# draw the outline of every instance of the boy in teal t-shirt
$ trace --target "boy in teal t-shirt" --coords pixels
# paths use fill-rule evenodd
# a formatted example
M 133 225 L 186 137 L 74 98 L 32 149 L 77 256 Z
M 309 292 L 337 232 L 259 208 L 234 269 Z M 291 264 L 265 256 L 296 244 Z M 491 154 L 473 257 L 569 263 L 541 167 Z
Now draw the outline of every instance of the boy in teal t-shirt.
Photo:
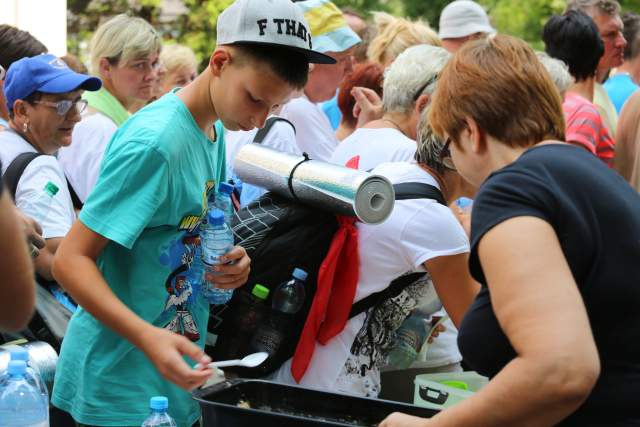
M 82 307 L 71 319 L 62 348 L 55 377 L 52 404 L 69 413 L 80 424 L 102 426 L 139 426 L 147 416 L 149 398 L 158 394 L 169 397 L 169 411 L 180 426 L 190 426 L 199 419 L 199 409 L 187 391 L 203 384 L 212 372 L 205 367 L 193 369 L 195 362 L 205 366 L 210 360 L 203 352 L 209 309 L 201 291 L 208 282 L 218 287 L 235 288 L 244 284 L 248 276 L 250 261 L 243 248 L 234 247 L 223 261 L 234 261 L 206 272 L 201 258 L 199 226 L 206 209 L 207 196 L 224 178 L 224 140 L 212 137 L 216 119 L 232 130 L 261 127 L 273 108 L 286 102 L 293 92 L 305 86 L 309 62 L 333 62 L 332 58 L 310 51 L 310 36 L 301 10 L 289 0 L 238 0 L 218 17 L 218 44 L 207 68 L 193 83 L 156 101 L 133 116 L 114 135 L 105 153 L 99 179 L 72 229 L 58 249 L 54 263 L 54 275 Z M 215 134 L 221 135 L 222 126 L 217 127 Z

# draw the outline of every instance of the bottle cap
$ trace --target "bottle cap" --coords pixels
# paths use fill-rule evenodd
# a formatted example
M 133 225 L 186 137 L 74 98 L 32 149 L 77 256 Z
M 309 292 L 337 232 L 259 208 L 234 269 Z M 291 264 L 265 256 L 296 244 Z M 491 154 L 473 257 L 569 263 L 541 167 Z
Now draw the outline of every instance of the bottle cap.
M 27 350 L 21 347 L 14 347 L 16 348 L 11 348 L 10 353 L 10 360 L 22 361 L 27 362 L 29 361 L 29 354 Z
M 8 365 L 8 371 L 9 375 L 25 375 L 27 366 L 25 361 L 21 360 L 11 360 Z
M 465 197 L 460 197 L 460 198 L 456 200 L 456 203 L 459 208 L 464 209 L 473 205 L 473 200 L 469 198 Z
M 264 286 L 260 285 L 261 284 L 256 284 L 253 289 L 252 292 L 253 295 L 262 300 L 266 300 L 270 292 L 270 290 Z
M 168 408 L 168 398 L 163 396 L 155 396 L 150 399 L 150 403 L 149 405 L 151 410 L 167 410 Z
M 49 181 L 45 186 L 44 189 L 44 191 L 51 195 L 52 197 L 56 195 L 59 190 L 59 188 L 53 183 Z
M 299 280 L 304 281 L 307 279 L 308 275 L 305 271 L 299 268 L 295 268 L 292 275 L 294 278 Z
M 234 186 L 228 183 L 224 182 L 223 182 L 219 184 L 218 188 L 218 192 L 223 193 L 229 195 L 231 195 L 234 189 Z
M 225 221 L 224 214 L 221 210 L 217 209 L 215 209 L 209 213 L 207 217 L 207 221 L 210 226 L 216 226 L 224 224 Z

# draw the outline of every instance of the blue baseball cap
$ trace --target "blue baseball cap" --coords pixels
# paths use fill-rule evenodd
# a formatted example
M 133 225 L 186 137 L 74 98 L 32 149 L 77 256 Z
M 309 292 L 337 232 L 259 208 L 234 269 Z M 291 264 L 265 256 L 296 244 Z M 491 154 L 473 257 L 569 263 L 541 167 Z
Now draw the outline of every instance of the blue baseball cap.
M 56 56 L 49 54 L 43 54 L 28 58 L 23 58 L 15 62 L 9 67 L 4 83 L 4 91 L 8 110 L 12 109 L 16 100 L 25 98 L 37 91 L 54 94 L 65 93 L 80 89 L 96 91 L 103 85 L 99 78 L 75 72 L 68 67 L 66 63 Z

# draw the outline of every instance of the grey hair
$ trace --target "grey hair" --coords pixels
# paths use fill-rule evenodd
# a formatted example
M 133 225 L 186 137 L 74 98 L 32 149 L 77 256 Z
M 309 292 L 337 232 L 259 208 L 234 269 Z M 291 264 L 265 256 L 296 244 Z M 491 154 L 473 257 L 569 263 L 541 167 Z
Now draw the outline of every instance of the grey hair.
M 570 73 L 567 65 L 562 61 L 558 59 L 550 57 L 546 52 L 535 52 L 538 58 L 549 74 L 552 80 L 563 98 L 566 91 L 574 82 L 574 80 Z
M 418 124 L 417 141 L 417 147 L 414 157 L 417 162 L 425 165 L 435 170 L 438 174 L 442 174 L 447 169 L 442 160 L 442 151 L 446 142 L 434 132 L 429 121 L 428 114 L 431 106 L 427 106 L 422 112 Z
M 618 1 L 614 0 L 568 0 L 565 12 L 571 10 L 578 10 L 592 17 L 593 18 L 594 13 L 592 12 L 596 11 L 601 14 L 612 16 L 619 15 L 621 7 Z
M 397 112 L 404 113 L 411 110 L 420 94 L 426 94 L 431 95 L 435 89 L 438 76 L 451 56 L 444 48 L 424 44 L 410 47 L 397 57 L 385 73 L 383 88 L 383 108 L 385 112 Z

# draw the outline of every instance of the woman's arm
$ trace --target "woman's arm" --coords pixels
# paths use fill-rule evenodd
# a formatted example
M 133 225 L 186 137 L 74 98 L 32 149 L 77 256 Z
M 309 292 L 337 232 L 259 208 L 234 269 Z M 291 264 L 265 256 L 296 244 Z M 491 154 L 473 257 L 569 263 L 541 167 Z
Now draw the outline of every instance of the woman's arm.
M 35 284 L 32 264 L 23 230 L 23 225 L 19 220 L 18 212 L 10 200 L 7 192 L 3 191 L 0 197 L 0 245 L 0 274 L 2 278 L 0 286 L 0 330 L 9 331 L 16 331 L 24 328 L 32 317 L 35 301 Z
M 392 414 L 381 426 L 512 426 L 551 426 L 570 415 L 588 397 L 599 375 L 600 367 L 598 355 L 583 302 L 553 228 L 543 220 L 532 217 L 516 217 L 499 224 L 484 235 L 479 245 L 479 257 L 490 289 L 493 308 L 500 325 L 518 354 L 490 383 L 472 397 L 428 420 Z
M 463 253 L 454 255 L 437 257 L 424 262 L 424 266 L 430 274 L 437 293 L 447 313 L 457 328 L 459 327 L 466 312 L 476 296 L 480 289 L 480 285 L 471 277 L 468 267 L 469 253 Z
M 108 242 L 106 238 L 89 229 L 77 220 L 56 251 L 53 264 L 53 273 L 56 279 L 82 307 L 98 320 L 142 350 L 166 379 L 185 389 L 189 390 L 204 383 L 211 374 L 212 370 L 195 370 L 190 368 L 182 358 L 183 354 L 204 365 L 211 361 L 198 346 L 184 337 L 154 326 L 142 319 L 126 306 L 112 291 L 96 265 L 96 259 Z

